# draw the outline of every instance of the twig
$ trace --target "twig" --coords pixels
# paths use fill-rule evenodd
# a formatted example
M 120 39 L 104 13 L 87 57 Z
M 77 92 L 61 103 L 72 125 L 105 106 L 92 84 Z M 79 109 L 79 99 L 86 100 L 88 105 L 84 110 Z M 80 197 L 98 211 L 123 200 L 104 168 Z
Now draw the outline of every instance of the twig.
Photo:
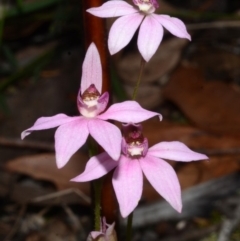
M 11 241 L 18 229 L 20 222 L 22 218 L 25 213 L 26 209 L 26 205 L 22 205 L 22 206 L 17 217 L 16 221 L 8 235 L 5 237 L 4 241 Z
M 75 193 L 77 195 L 87 203 L 90 204 L 91 201 L 90 198 L 78 189 L 74 188 L 69 188 L 71 189 L 68 189 L 56 192 L 42 196 L 35 198 L 30 201 L 30 203 L 36 203 L 45 201 L 50 199 L 54 199 L 70 194 Z
M 80 220 L 77 215 L 76 216 L 70 207 L 65 204 L 62 204 L 62 206 L 66 214 L 67 214 L 72 228 L 75 232 L 78 231 L 78 232 L 81 231 L 81 235 L 84 237 L 88 236 L 87 235 L 87 233 L 85 233 L 85 231 L 82 225 Z
M 48 143 L 40 141 L 30 141 L 26 140 L 22 141 L 21 139 L 13 138 L 0 137 L 0 146 L 9 147 L 14 147 L 18 148 L 31 149 L 47 151 L 53 152 L 55 151 L 54 146 L 52 143 Z M 215 149 L 194 149 L 195 151 L 203 153 L 209 156 L 224 155 L 233 155 L 240 154 L 240 148 L 231 148 L 229 149 L 221 150 Z
M 39 210 L 41 211 L 37 213 L 37 216 L 43 217 L 46 213 L 50 210 L 51 206 L 48 206 L 46 207 L 41 210 Z
M 207 20 L 211 21 L 212 20 L 228 20 L 228 21 L 232 20 L 232 21 L 236 20 L 236 21 L 240 19 L 240 16 L 237 14 L 232 14 L 216 12 L 205 11 L 203 12 L 187 10 L 180 10 L 182 11 L 172 12 L 166 12 L 163 14 L 168 14 L 175 17 L 183 18 L 187 18 L 193 20 L 199 20 L 203 19 L 207 21 Z
M 204 29 L 221 28 L 233 28 L 240 27 L 240 21 L 217 21 L 213 22 L 198 23 L 194 24 L 188 24 L 187 27 L 188 30 L 197 30 Z
M 153 224 L 158 222 L 162 220 L 180 220 L 203 214 L 208 208 L 213 208 L 214 202 L 215 201 L 225 197 L 232 193 L 236 192 L 240 185 L 240 175 L 237 173 L 209 181 L 198 185 L 183 191 L 182 196 L 183 206 L 183 210 L 181 214 L 177 213 L 166 201 L 161 201 L 148 205 L 137 208 L 134 213 L 135 217 L 133 225 L 135 227 L 140 227 Z
M 30 141 L 26 140 L 22 141 L 21 139 L 12 138 L 0 137 L 0 146 L 11 147 L 24 148 L 28 149 L 32 149 L 48 151 L 54 152 L 54 146 L 52 143 L 48 143 L 37 141 Z
M 223 223 L 222 225 L 222 229 L 220 231 L 219 238 L 218 236 L 218 241 L 226 241 L 230 240 L 230 237 L 233 230 L 239 225 L 240 221 L 240 205 L 239 203 L 234 213 L 234 217 L 231 219 L 227 218 Z
M 213 156 L 228 155 L 233 155 L 240 154 L 240 148 L 231 148 L 227 149 L 193 149 L 196 151 L 201 152 L 209 156 Z
M 191 232 L 190 233 L 188 229 L 187 231 L 182 234 L 172 237 L 164 238 L 160 240 L 162 241 L 186 241 L 199 240 L 201 238 L 205 237 L 213 232 L 217 231 L 219 229 L 219 225 L 215 225 L 206 228 L 202 228 L 197 230 L 191 230 Z

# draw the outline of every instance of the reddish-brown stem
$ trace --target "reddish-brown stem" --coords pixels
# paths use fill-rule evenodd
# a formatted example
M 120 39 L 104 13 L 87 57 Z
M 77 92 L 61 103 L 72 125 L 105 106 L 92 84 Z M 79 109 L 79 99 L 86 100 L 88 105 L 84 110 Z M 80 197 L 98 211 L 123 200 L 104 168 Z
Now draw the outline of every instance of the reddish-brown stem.
M 107 218 L 107 222 L 111 224 L 114 222 L 116 223 L 117 222 L 118 208 L 117 202 L 114 190 L 112 185 L 113 171 L 111 171 L 111 172 L 107 174 L 104 180 L 102 190 L 102 214 Z
M 110 81 L 109 60 L 109 55 L 107 45 L 107 32 L 106 28 L 105 19 L 99 18 L 92 15 L 87 12 L 86 13 L 86 9 L 93 7 L 97 7 L 103 4 L 105 0 L 82 0 L 83 7 L 84 25 L 84 29 L 85 43 L 86 49 L 93 42 L 95 43 L 99 52 L 101 59 L 103 74 L 103 86 L 102 93 L 110 90 Z M 116 215 L 117 205 L 115 196 L 112 185 L 112 172 L 108 174 L 103 183 L 102 189 L 101 206 L 101 212 L 102 216 L 106 218 L 107 223 L 111 223 L 116 221 Z

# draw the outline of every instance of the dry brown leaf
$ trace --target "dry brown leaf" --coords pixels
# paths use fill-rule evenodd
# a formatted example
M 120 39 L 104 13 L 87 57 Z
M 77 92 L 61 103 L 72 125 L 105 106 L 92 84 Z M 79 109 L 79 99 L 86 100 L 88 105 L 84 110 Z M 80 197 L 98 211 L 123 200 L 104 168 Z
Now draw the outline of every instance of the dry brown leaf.
M 218 80 L 239 82 L 240 74 L 240 55 L 233 51 L 227 51 L 224 49 L 219 49 L 217 48 L 213 51 L 209 51 L 209 45 L 203 45 L 198 44 L 195 51 L 192 54 L 192 56 L 189 61 L 196 63 L 200 67 L 204 73 L 208 78 L 212 77 Z M 233 50 L 237 46 L 237 42 L 234 46 L 234 39 L 232 36 L 232 43 L 229 38 L 229 45 Z M 215 38 L 221 39 L 223 36 L 215 34 Z M 224 46 L 224 42 L 223 44 L 220 40 L 219 44 Z M 212 34 L 213 36 L 209 36 L 209 38 L 214 37 L 214 31 Z
M 197 68 L 180 66 L 173 74 L 168 84 L 163 91 L 165 97 L 175 103 L 184 113 L 188 118 L 200 128 L 217 133 L 225 133 L 235 135 L 240 135 L 240 114 L 239 110 L 240 102 L 240 97 L 239 90 L 231 85 L 220 81 L 206 81 L 201 71 Z
M 63 169 L 58 169 L 56 166 L 56 162 L 55 155 L 50 153 L 19 157 L 6 163 L 5 168 L 9 171 L 23 174 L 31 176 L 35 179 L 48 181 L 54 183 L 58 190 L 61 190 L 75 187 L 81 189 L 81 191 L 88 195 L 89 191 L 89 183 L 80 183 L 70 182 L 70 179 L 80 174 L 84 169 L 86 162 L 88 159 L 87 155 L 83 154 L 79 152 L 79 153 L 75 154 Z
M 143 123 L 143 130 L 146 137 L 148 138 L 150 146 L 155 144 L 161 141 L 172 141 L 177 140 L 183 142 L 191 148 L 198 150 L 202 150 L 204 151 L 209 150 L 219 152 L 229 151 L 230 153 L 237 149 L 240 151 L 240 137 L 233 135 L 226 135 L 223 133 L 210 133 L 206 131 L 188 125 L 168 122 L 166 121 L 159 122 L 157 118 L 156 118 Z
M 143 128 L 144 135 L 148 138 L 150 146 L 162 141 L 181 141 L 191 148 L 203 153 L 213 153 L 213 155 L 209 155 L 209 160 L 199 161 L 187 163 L 177 162 L 169 162 L 174 166 L 180 181 L 182 189 L 190 187 L 206 181 L 232 173 L 240 170 L 240 139 L 235 136 L 226 136 L 223 134 L 212 134 L 196 128 L 186 125 L 174 124 L 166 122 L 160 122 L 156 119 L 144 123 Z M 150 202 L 159 199 L 159 195 L 151 186 L 147 181 L 144 184 L 143 200 Z

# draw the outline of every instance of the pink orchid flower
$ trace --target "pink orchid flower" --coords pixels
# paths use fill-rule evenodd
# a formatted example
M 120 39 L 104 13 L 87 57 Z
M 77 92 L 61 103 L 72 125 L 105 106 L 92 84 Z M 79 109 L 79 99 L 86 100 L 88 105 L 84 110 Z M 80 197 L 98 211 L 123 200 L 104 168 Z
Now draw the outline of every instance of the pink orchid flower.
M 169 142 L 161 142 L 149 148 L 147 139 L 143 137 L 140 124 L 128 124 L 124 126 L 124 136 L 122 143 L 122 153 L 118 162 L 114 162 L 110 156 L 106 153 L 102 153 L 99 155 L 93 157 L 89 160 L 83 173 L 71 180 L 77 182 L 83 182 L 93 180 L 101 177 L 115 168 L 112 181 L 113 185 L 119 205 L 122 217 L 127 217 L 137 206 L 142 194 L 143 186 L 143 172 L 148 180 L 155 189 L 173 208 L 179 212 L 181 212 L 182 206 L 180 185 L 176 174 L 172 166 L 160 158 L 178 161 L 187 162 L 208 159 L 206 155 L 194 152 L 182 143 L 177 141 Z
M 50 117 L 42 117 L 37 120 L 32 127 L 22 132 L 21 137 L 23 139 L 33 131 L 48 129 L 58 127 L 58 128 L 55 134 L 55 146 L 57 167 L 62 168 L 69 160 L 72 155 L 85 143 L 88 136 L 90 134 L 114 160 L 118 160 L 121 152 L 121 140 L 122 138 L 120 130 L 114 125 L 104 120 L 110 119 L 125 123 L 132 122 L 141 122 L 155 116 L 159 116 L 160 120 L 162 116 L 158 113 L 145 110 L 135 101 L 127 101 L 113 105 L 106 111 L 102 113 L 107 107 L 109 96 L 108 91 L 101 95 L 100 95 L 102 88 L 102 72 L 100 58 L 99 54 L 95 45 L 92 43 L 87 51 L 82 70 L 81 88 L 80 88 L 77 100 L 78 109 L 82 116 L 70 117 L 64 114 L 60 114 Z
M 102 219 L 101 227 L 101 231 L 92 231 L 89 235 L 87 241 L 117 241 L 117 236 L 114 227 L 115 227 L 115 223 L 111 224 L 113 225 L 108 225 L 106 222 L 105 218 Z
M 114 17 L 122 16 L 115 21 L 110 30 L 108 41 L 108 45 L 111 55 L 115 54 L 123 48 L 129 43 L 139 26 L 140 26 L 138 38 L 138 48 L 143 58 L 148 62 L 154 54 L 158 48 L 162 40 L 163 36 L 163 26 L 171 33 L 176 36 L 180 38 L 186 38 L 192 40 L 186 29 L 186 27 L 182 21 L 177 18 L 171 17 L 167 15 L 159 15 L 154 13 L 159 6 L 156 0 L 133 0 L 135 7 L 122 0 L 112 0 L 108 1 L 101 6 L 88 9 L 87 11 L 93 15 L 103 18 Z

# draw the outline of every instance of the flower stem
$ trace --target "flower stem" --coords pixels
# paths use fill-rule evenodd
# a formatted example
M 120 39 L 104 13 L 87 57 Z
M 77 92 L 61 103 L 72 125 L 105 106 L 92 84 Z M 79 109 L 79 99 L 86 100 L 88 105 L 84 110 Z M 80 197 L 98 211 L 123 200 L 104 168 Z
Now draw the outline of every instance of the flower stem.
M 101 197 L 102 183 L 102 179 L 100 179 L 93 181 L 94 197 L 94 228 L 96 231 L 100 231 L 101 229 Z
M 82 7 L 83 13 L 83 20 L 84 38 L 86 47 L 90 46 L 90 43 L 94 42 L 98 50 L 101 57 L 102 71 L 103 78 L 102 87 L 102 93 L 108 91 L 110 94 L 110 101 L 111 103 L 110 80 L 111 80 L 110 76 L 109 65 L 110 67 L 109 58 L 109 53 L 107 47 L 107 36 L 106 23 L 106 19 L 96 17 L 88 13 L 86 10 L 93 7 L 101 6 L 106 0 L 81 0 L 80 2 Z M 107 223 L 111 223 L 118 220 L 113 218 L 117 215 L 114 208 L 111 213 L 109 212 L 105 212 L 105 210 L 109 210 L 109 206 L 115 206 L 115 195 L 108 196 L 103 193 L 109 193 L 114 192 L 111 184 L 113 178 L 109 179 L 103 178 L 106 180 L 102 181 L 101 196 L 101 216 L 105 217 Z M 93 186 L 92 188 L 93 192 L 95 192 Z M 98 151 L 95 155 L 99 153 Z M 101 150 L 101 147 L 98 148 Z M 96 214 L 99 212 L 95 212 Z M 97 190 L 96 193 L 97 196 Z M 108 204 L 111 203 L 111 205 Z
M 94 212 L 94 228 L 96 231 L 100 231 L 101 229 L 101 196 L 102 184 L 102 180 L 101 178 L 93 181 L 92 181 L 93 199 L 92 199 L 94 203 L 93 202 Z M 91 157 L 97 154 L 98 152 L 98 146 L 94 139 L 91 137 L 90 136 L 88 140 L 88 144 L 89 156 Z
M 146 61 L 142 58 L 141 59 L 140 70 L 137 81 L 136 85 L 133 92 L 132 99 L 132 100 L 136 100 L 138 89 L 141 81 L 143 70 L 145 66 Z
M 133 215 L 133 211 L 128 217 L 127 224 L 127 228 L 126 241 L 131 241 L 132 231 L 132 227 Z

